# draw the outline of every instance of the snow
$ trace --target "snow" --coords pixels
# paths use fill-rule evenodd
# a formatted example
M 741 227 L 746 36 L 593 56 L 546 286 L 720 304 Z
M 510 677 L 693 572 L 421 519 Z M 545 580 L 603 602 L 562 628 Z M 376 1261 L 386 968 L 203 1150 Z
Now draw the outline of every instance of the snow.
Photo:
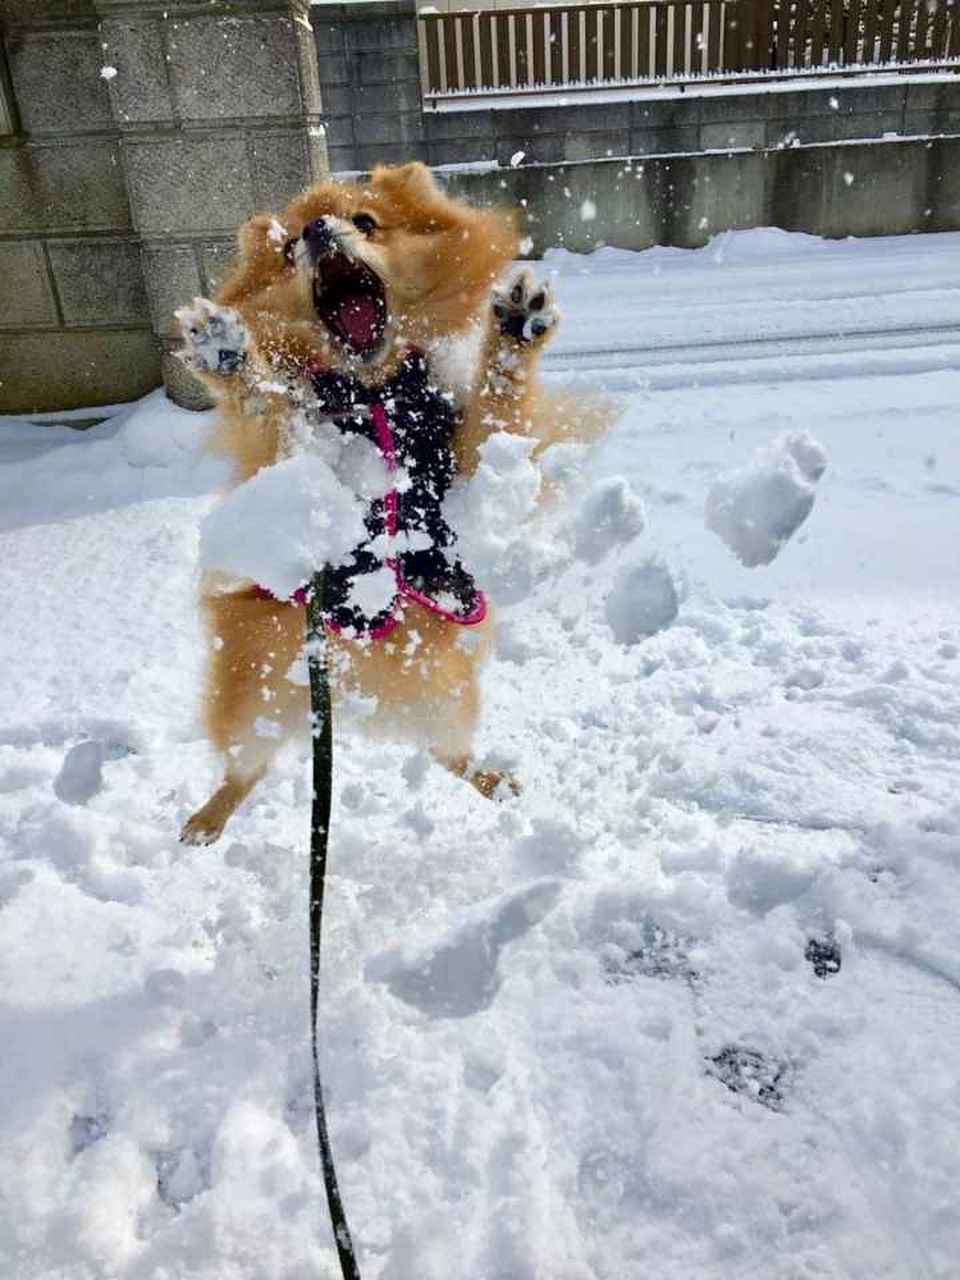
M 354 548 L 366 540 L 363 501 L 340 480 L 325 458 L 302 452 L 261 471 L 234 490 L 208 514 L 200 530 L 200 562 L 205 568 L 252 580 L 283 600 L 293 595 L 324 564 L 338 565 L 349 559 Z
M 614 638 L 620 644 L 633 645 L 667 627 L 677 618 L 679 603 L 677 590 L 671 571 L 658 557 L 643 558 L 638 564 L 626 567 L 619 573 L 605 602 L 605 615 Z
M 53 782 L 53 789 L 58 798 L 67 804 L 84 804 L 102 789 L 103 746 L 99 741 L 82 741 L 71 747 L 65 757 L 60 770 Z
M 958 235 L 837 243 L 768 231 L 718 236 L 705 250 L 548 256 L 563 319 L 546 367 L 551 383 L 600 383 L 622 398 L 624 417 L 593 454 L 549 457 L 547 479 L 570 490 L 528 527 L 538 482 L 527 451 L 509 438 L 492 442 L 474 500 L 501 543 L 473 527 L 474 550 L 502 580 L 496 648 L 487 671 L 481 755 L 518 773 L 524 794 L 494 806 L 413 750 L 371 742 L 339 723 L 320 1029 L 332 1142 L 365 1280 L 520 1279 L 692 1278 L 953 1280 L 959 1248 L 960 1108 L 959 811 L 960 496 Z M 0 1184 L 0 1272 L 26 1280 L 269 1280 L 336 1273 L 314 1147 L 309 1061 L 306 902 L 309 771 L 301 750 L 291 749 L 212 848 L 180 847 L 175 832 L 219 778 L 196 721 L 202 633 L 194 605 L 199 539 L 225 468 L 198 450 L 211 421 L 152 396 L 83 433 L 52 424 L 0 423 L 0 547 L 5 579 L 0 702 Z M 807 432 L 829 456 L 810 512 L 768 565 L 748 569 L 704 523 L 707 494 L 777 440 Z M 634 632 L 626 641 L 610 628 L 610 599 L 619 598 Z M 512 581 L 499 556 L 507 547 L 527 576 Z
M 749 466 L 717 479 L 708 492 L 706 502 L 706 523 L 726 544 L 743 565 L 749 567 L 769 564 L 810 515 L 816 496 L 815 486 L 825 470 L 827 461 L 824 451 L 806 432 L 786 436 L 759 450 Z

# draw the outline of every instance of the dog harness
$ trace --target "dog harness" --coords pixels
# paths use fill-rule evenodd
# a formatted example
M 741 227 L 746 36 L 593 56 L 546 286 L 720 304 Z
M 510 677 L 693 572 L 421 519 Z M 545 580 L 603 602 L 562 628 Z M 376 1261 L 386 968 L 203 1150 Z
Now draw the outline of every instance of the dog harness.
M 364 387 L 357 379 L 311 362 L 307 369 L 320 411 L 332 418 L 339 431 L 360 435 L 377 446 L 388 474 L 402 481 L 369 504 L 365 517 L 367 536 L 345 563 L 327 568 L 324 575 L 325 622 L 329 630 L 358 638 L 381 639 L 398 627 L 407 601 L 413 601 L 448 622 L 463 626 L 474 626 L 486 618 L 486 599 L 456 553 L 456 536 L 443 517 L 442 505 L 456 472 L 451 444 L 457 416 L 452 397 L 429 382 L 426 360 L 419 351 L 408 351 L 393 379 L 374 389 Z M 369 615 L 358 604 L 364 575 L 380 573 L 385 567 L 393 573 L 395 589 L 389 605 Z M 386 535 L 399 549 L 385 556 L 376 549 Z M 305 606 L 307 589 L 302 586 L 289 600 Z M 266 588 L 256 587 L 258 596 L 271 597 Z

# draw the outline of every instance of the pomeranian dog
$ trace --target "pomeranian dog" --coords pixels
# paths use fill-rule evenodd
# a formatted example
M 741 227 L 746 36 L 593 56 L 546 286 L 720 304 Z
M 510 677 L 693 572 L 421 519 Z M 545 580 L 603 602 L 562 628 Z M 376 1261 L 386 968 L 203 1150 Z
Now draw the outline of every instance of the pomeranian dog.
M 324 181 L 295 199 L 282 215 L 259 215 L 240 229 L 237 265 L 213 302 L 201 299 L 177 313 L 184 339 L 181 358 L 215 392 L 219 411 L 216 441 L 234 459 L 236 483 L 245 481 L 289 452 L 292 418 L 309 419 L 311 431 L 355 431 L 377 445 L 388 472 L 400 469 L 404 482 L 368 509 L 368 537 L 348 565 L 329 572 L 326 595 L 333 697 L 354 693 L 375 700 L 377 731 L 415 741 L 485 796 L 518 788 L 511 776 L 477 767 L 472 748 L 479 715 L 478 668 L 489 645 L 490 620 L 482 594 L 456 555 L 455 538 L 443 519 L 442 499 L 454 477 L 474 471 L 483 441 L 495 430 L 535 436 L 539 446 L 576 434 L 576 419 L 537 386 L 539 355 L 557 326 L 558 314 L 548 287 L 521 269 L 502 289 L 494 286 L 518 252 L 518 234 L 510 211 L 475 207 L 442 193 L 426 166 L 378 167 L 367 182 Z M 305 643 L 304 592 L 282 601 L 255 583 L 227 582 L 207 573 L 201 594 L 211 642 L 204 706 L 207 734 L 224 759 L 224 782 L 182 828 L 183 842 L 210 844 L 264 773 L 283 739 L 307 723 L 307 689 L 293 674 Z M 472 381 L 459 397 L 443 386 L 432 353 L 439 342 L 473 327 L 483 329 Z M 395 587 L 390 603 L 364 606 L 361 584 L 387 564 Z M 405 536 L 404 550 L 383 558 L 383 533 Z

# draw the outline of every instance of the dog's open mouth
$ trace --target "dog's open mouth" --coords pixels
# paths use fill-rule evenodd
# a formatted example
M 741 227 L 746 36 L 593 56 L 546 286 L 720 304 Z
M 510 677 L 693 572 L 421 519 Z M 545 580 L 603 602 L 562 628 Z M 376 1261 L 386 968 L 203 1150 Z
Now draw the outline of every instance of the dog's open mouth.
M 377 350 L 383 338 L 387 320 L 387 307 L 384 287 L 376 273 L 364 264 L 354 261 L 341 251 L 335 250 L 318 260 L 313 285 L 314 308 L 318 317 L 337 340 L 358 356 L 367 357 Z

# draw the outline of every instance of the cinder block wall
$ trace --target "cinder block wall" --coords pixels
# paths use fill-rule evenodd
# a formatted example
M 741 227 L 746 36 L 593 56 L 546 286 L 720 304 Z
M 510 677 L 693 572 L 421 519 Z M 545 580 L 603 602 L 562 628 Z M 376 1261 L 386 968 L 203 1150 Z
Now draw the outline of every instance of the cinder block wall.
M 376 162 L 402 162 L 414 159 L 430 161 L 421 108 L 420 80 L 414 0 L 364 0 L 360 3 L 316 6 L 311 11 L 323 91 L 326 132 L 331 170 L 339 173 L 369 170 Z
M 172 357 L 174 307 L 214 288 L 234 250 L 236 227 L 260 208 L 277 207 L 328 170 L 314 45 L 305 0 L 14 0 L 0 0 L 3 42 L 17 113 L 15 132 L 0 140 L 0 410 L 13 411 L 65 408 L 132 398 L 164 381 L 181 403 L 206 404 L 206 394 Z
M 720 230 L 772 226 L 830 237 L 886 235 L 960 229 L 960 136 L 883 142 L 691 154 L 522 166 L 515 169 L 449 173 L 444 180 L 450 189 L 480 203 L 521 204 L 526 209 L 533 257 L 556 245 L 583 253 L 603 244 L 640 250 L 657 244 L 691 248 L 702 246 Z M 583 217 L 585 201 L 592 217 Z
M 140 266 L 139 240 L 132 220 L 119 139 L 101 67 L 104 63 L 92 0 L 49 4 L 39 0 L 12 0 L 2 8 L 5 50 L 17 113 L 16 132 L 0 139 L 0 404 L 6 409 L 55 408 L 126 399 L 144 393 L 160 381 L 159 353 L 151 331 L 149 306 Z
M 596 103 L 580 102 L 571 94 L 569 105 L 520 107 L 500 110 L 426 111 L 423 127 L 433 165 L 476 160 L 496 161 L 505 167 L 517 152 L 524 152 L 524 163 L 541 163 L 733 149 L 787 148 L 796 145 L 901 136 L 960 134 L 960 79 L 945 75 L 932 83 L 904 79 L 878 86 L 854 78 L 839 86 L 820 88 L 812 79 L 801 85 L 773 84 L 756 93 L 743 86 L 738 92 L 708 92 Z

